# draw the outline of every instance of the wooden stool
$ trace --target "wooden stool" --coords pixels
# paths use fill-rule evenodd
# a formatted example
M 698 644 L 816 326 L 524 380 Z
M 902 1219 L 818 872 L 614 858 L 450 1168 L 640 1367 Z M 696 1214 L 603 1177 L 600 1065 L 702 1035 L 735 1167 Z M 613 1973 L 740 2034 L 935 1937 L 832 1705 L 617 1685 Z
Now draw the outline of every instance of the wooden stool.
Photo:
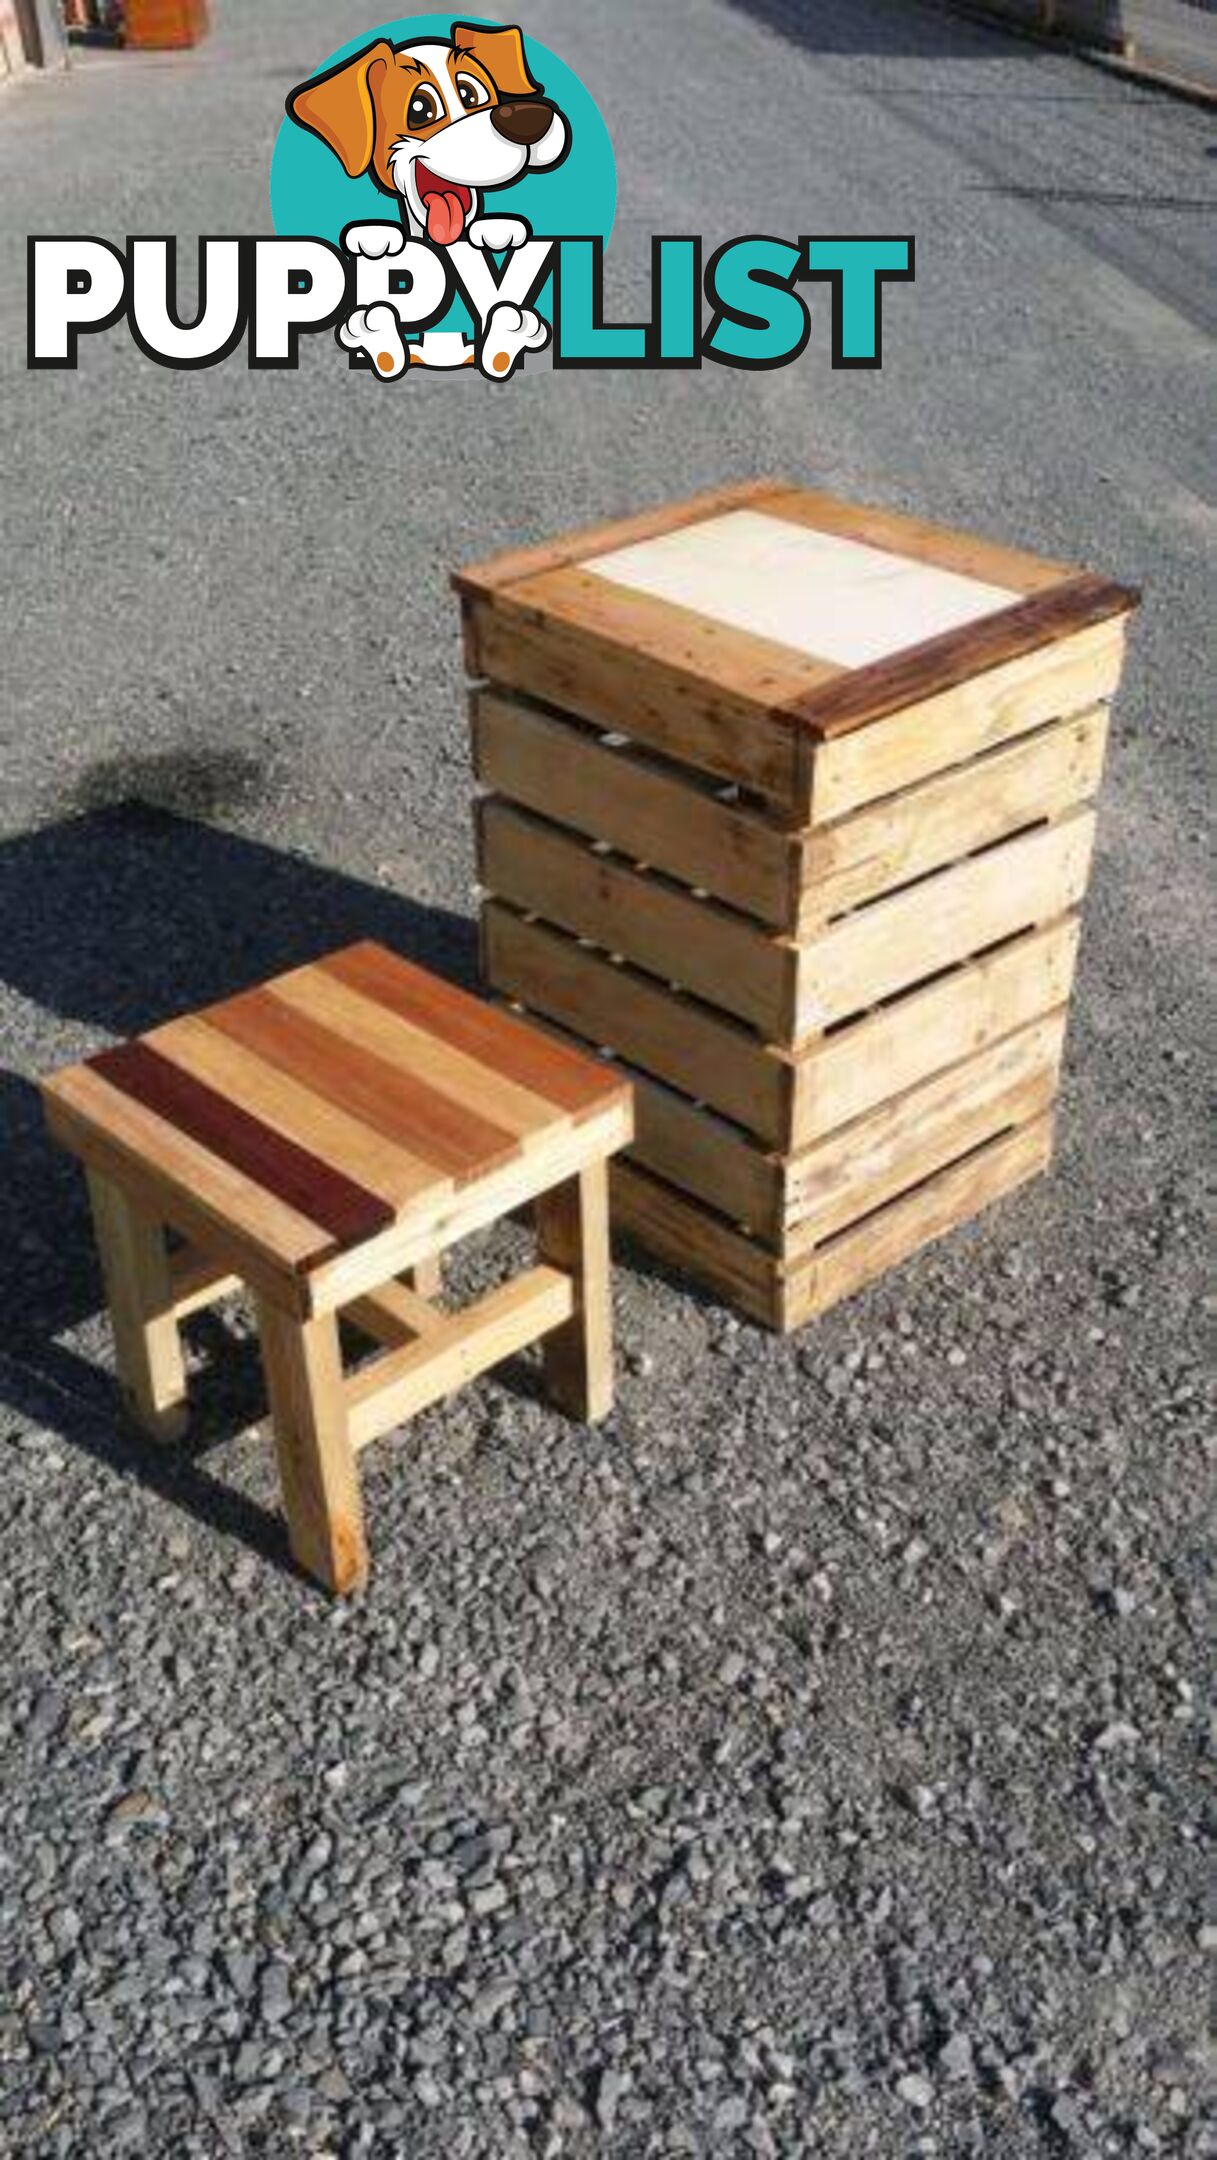
M 54 1074 L 42 1084 L 50 1131 L 86 1166 L 121 1381 L 135 1419 L 157 1437 L 177 1437 L 186 1422 L 180 1320 L 245 1284 L 255 1298 L 291 1548 L 300 1565 L 336 1593 L 365 1582 L 367 1561 L 356 1456 L 369 1441 L 536 1340 L 542 1340 L 547 1391 L 570 1416 L 594 1421 L 613 1403 L 606 1159 L 632 1137 L 632 1095 L 618 1075 L 371 943 L 361 943 Z M 534 1203 L 541 1263 L 455 1314 L 434 1303 L 444 1249 L 528 1201 Z M 346 1375 L 339 1345 L 340 1314 L 382 1348 Z

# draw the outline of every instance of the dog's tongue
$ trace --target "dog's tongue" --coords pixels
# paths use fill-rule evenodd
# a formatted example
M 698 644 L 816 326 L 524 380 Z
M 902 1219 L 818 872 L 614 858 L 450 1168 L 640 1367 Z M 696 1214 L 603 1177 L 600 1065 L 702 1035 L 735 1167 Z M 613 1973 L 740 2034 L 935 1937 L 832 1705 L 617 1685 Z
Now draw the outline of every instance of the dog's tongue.
M 449 245 L 460 239 L 465 220 L 464 208 L 458 193 L 434 191 L 428 194 L 426 201 L 426 227 L 429 240 L 436 245 Z

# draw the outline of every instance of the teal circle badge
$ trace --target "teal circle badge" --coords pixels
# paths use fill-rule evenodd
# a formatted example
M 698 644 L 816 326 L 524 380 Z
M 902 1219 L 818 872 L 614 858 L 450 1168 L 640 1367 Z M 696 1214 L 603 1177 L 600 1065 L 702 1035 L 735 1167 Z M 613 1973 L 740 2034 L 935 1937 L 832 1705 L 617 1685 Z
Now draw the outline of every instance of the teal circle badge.
M 526 169 L 507 185 L 486 188 L 481 197 L 481 216 L 523 218 L 537 236 L 609 238 L 616 204 L 616 167 L 611 141 L 595 101 L 573 70 L 547 46 L 524 33 L 524 51 L 530 73 L 565 120 L 570 140 L 560 163 Z M 279 130 L 271 164 L 270 197 L 273 227 L 279 236 L 308 235 L 338 244 L 345 228 L 354 223 L 397 222 L 402 217 L 402 202 L 379 188 L 369 171 L 352 176 L 330 146 L 289 114 Z M 448 43 L 459 28 L 502 32 L 503 23 L 471 24 L 450 14 L 427 13 L 390 19 L 351 39 L 320 61 L 308 82 L 327 75 L 382 39 L 397 48 L 425 41 Z M 464 303 L 457 299 L 442 326 L 453 330 L 469 324 Z M 533 304 L 546 316 L 550 290 L 549 282 Z

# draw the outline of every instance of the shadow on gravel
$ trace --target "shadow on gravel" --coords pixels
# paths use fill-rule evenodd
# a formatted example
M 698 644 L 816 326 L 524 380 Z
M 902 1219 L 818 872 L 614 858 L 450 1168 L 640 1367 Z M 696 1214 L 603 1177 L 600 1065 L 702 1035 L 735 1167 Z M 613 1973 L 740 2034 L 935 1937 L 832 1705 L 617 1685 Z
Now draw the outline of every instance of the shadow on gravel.
M 0 843 L 0 980 L 24 999 L 107 1036 L 130 1035 L 355 939 L 373 936 L 452 979 L 471 985 L 477 969 L 473 922 L 201 822 L 135 801 L 121 803 Z M 123 1428 L 109 1376 L 57 1339 L 103 1307 L 84 1186 L 78 1166 L 48 1142 L 36 1087 L 12 1072 L 0 1074 L 0 1152 L 6 1165 L 5 1236 L 0 1254 L 0 1403 L 52 1429 L 118 1471 L 135 1475 L 201 1517 L 283 1562 L 279 1522 L 207 1473 L 198 1458 L 264 1414 L 264 1396 L 253 1338 L 233 1334 L 221 1315 L 204 1312 L 186 1325 L 187 1342 L 207 1360 L 192 1376 L 192 1431 L 185 1447 L 159 1452 Z

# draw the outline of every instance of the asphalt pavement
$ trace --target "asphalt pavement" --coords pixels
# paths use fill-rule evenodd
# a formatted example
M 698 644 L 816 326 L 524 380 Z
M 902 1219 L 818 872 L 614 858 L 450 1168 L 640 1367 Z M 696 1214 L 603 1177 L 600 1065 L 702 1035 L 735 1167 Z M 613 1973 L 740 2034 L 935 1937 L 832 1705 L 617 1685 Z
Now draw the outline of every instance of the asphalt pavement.
M 0 1469 L 9 1524 L 0 1616 L 8 1683 L 0 1710 L 0 2149 L 36 2155 L 395 2154 L 1201 2154 L 1205 1959 L 1199 1771 L 1206 1493 L 1201 1172 L 1212 936 L 1204 838 L 1213 700 L 1214 125 L 1202 110 L 914 0 L 623 0 L 607 9 L 536 0 L 524 25 L 576 68 L 608 120 L 620 179 L 606 303 L 624 321 L 647 308 L 651 233 L 916 233 L 917 282 L 889 289 L 883 371 L 833 374 L 824 302 L 801 361 L 775 373 L 555 373 L 533 359 L 514 383 L 349 377 L 328 338 L 305 342 L 299 373 L 158 371 L 120 332 L 85 342 L 75 374 L 25 370 L 25 235 L 267 232 L 267 166 L 285 92 L 370 19 L 346 0 L 214 0 L 214 35 L 193 55 L 87 54 L 69 75 L 0 92 L 0 1090 L 6 1203 L 0 1262 Z M 1059 1155 L 1051 1176 L 788 1343 L 767 1338 L 643 1263 L 619 1268 L 620 1409 L 596 1438 L 570 1431 L 519 1378 L 487 1381 L 366 1458 L 374 1578 L 366 1599 L 333 1613 L 284 1567 L 247 1323 L 203 1324 L 197 1445 L 156 1459 L 117 1420 L 79 1178 L 41 1137 L 34 1073 L 350 936 L 373 934 L 466 978 L 474 972 L 471 795 L 451 567 L 495 549 L 754 472 L 779 472 L 1084 563 L 1145 588 L 1115 721 L 1067 1066 Z

